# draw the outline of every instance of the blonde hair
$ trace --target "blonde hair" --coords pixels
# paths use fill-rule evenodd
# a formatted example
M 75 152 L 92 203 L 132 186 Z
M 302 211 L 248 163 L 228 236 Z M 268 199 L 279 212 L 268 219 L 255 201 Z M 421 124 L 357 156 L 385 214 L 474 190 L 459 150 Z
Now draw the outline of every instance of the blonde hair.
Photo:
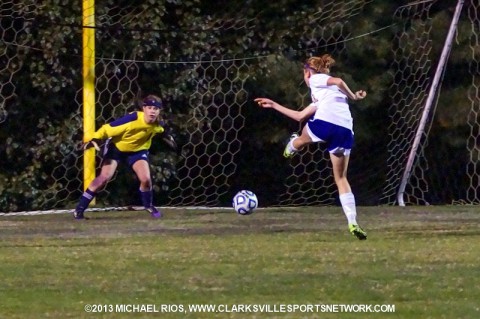
M 306 60 L 305 64 L 305 68 L 312 70 L 317 73 L 321 73 L 328 74 L 330 73 L 330 68 L 335 64 L 335 60 L 328 54 L 323 54 L 322 56 L 318 57 L 311 57 Z

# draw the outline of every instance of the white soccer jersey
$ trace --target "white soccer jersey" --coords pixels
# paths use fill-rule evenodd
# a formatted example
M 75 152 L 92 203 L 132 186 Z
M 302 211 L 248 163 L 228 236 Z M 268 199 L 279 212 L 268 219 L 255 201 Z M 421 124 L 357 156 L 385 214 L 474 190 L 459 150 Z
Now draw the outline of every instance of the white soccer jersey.
M 348 103 L 348 97 L 342 92 L 339 89 L 336 85 L 327 85 L 327 81 L 330 76 L 325 74 L 315 74 L 310 77 L 309 82 L 311 92 L 312 102 L 316 107 L 316 112 L 314 115 L 314 119 L 319 119 L 334 124 L 347 128 L 353 131 L 353 121 Z

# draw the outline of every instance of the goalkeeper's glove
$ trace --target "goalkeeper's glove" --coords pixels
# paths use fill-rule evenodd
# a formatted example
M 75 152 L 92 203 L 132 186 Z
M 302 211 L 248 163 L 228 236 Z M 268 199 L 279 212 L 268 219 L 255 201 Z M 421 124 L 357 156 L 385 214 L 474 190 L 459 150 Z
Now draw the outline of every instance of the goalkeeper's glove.
M 162 139 L 172 150 L 177 150 L 177 145 L 172 135 L 168 134 L 167 134 L 163 136 Z
M 94 150 L 100 151 L 100 146 L 99 148 L 100 140 L 95 138 L 91 140 L 85 143 L 84 142 L 83 149 L 86 150 L 90 148 L 93 147 L 96 149 Z
M 172 135 L 172 129 L 168 126 L 166 121 L 162 118 L 160 118 L 159 123 L 164 129 L 164 131 L 162 135 L 162 141 L 169 146 L 172 150 L 176 151 L 177 149 L 177 145 Z

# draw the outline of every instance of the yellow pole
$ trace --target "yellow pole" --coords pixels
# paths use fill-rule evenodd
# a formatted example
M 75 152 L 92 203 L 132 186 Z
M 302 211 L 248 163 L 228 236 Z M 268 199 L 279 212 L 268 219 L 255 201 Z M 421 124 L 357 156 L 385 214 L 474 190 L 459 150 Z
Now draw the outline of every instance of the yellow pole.
M 90 140 L 95 130 L 95 27 L 95 0 L 83 0 L 83 29 L 82 33 L 83 41 L 83 114 L 84 142 Z M 95 177 L 95 151 L 93 147 L 84 152 L 84 191 Z

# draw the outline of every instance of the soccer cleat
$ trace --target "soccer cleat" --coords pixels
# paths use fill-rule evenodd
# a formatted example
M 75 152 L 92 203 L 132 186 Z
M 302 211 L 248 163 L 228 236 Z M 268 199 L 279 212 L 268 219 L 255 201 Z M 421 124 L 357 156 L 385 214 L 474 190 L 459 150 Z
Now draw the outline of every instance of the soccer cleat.
M 84 213 L 80 211 L 76 211 L 76 209 L 73 214 L 74 218 L 78 220 L 83 219 L 85 219 L 84 214 Z
M 283 155 L 285 158 L 289 158 L 293 156 L 296 152 L 292 150 L 289 149 L 289 145 L 291 141 L 300 136 L 296 133 L 293 133 L 290 137 L 289 141 L 285 147 L 283 154 Z
M 150 208 L 146 208 L 146 209 L 150 214 L 153 218 L 161 218 L 162 216 L 162 214 L 156 207 L 152 206 Z
M 353 224 L 349 224 L 349 230 L 352 235 L 356 237 L 360 240 L 366 240 L 367 238 L 367 234 L 360 226 Z

